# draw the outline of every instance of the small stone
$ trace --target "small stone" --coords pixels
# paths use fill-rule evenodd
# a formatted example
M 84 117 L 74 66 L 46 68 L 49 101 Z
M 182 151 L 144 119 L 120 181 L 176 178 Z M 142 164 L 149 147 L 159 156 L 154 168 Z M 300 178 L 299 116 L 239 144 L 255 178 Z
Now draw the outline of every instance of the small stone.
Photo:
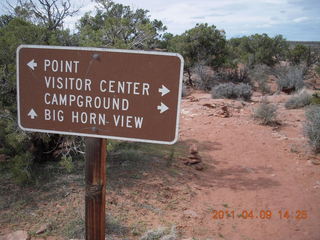
M 190 159 L 185 159 L 184 162 L 185 165 L 191 165 L 196 164 L 201 162 L 201 160 L 197 158 L 188 158 Z
M 50 225 L 48 224 L 44 224 L 40 226 L 40 228 L 36 231 L 36 235 L 37 233 L 38 235 L 43 233 L 47 231 L 50 227 Z
M 191 210 L 185 210 L 183 213 L 186 217 L 191 218 L 193 217 L 194 218 L 198 217 L 198 215 L 195 211 Z
M 190 154 L 194 154 L 198 153 L 198 149 L 196 144 L 193 144 L 191 145 L 189 150 Z
M 195 168 L 196 170 L 201 171 L 204 169 L 203 166 L 199 165 L 196 165 Z
M 192 159 L 197 159 L 201 161 L 201 158 L 199 154 L 197 153 L 189 155 L 189 157 L 187 158 Z
M 202 105 L 208 108 L 216 108 L 216 105 L 210 104 L 211 103 L 206 103 Z

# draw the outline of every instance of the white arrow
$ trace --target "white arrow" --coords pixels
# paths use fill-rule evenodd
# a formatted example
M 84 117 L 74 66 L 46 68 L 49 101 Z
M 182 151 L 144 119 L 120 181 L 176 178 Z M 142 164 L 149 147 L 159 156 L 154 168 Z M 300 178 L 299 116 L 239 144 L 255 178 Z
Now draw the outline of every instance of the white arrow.
M 28 117 L 29 115 L 31 119 L 35 119 L 38 115 L 37 114 L 34 110 L 35 109 L 31 109 L 28 114 Z
M 158 91 L 162 94 L 160 95 L 163 96 L 170 92 L 170 91 L 167 87 L 166 88 L 163 84 L 161 88 L 160 87 Z
M 35 69 L 36 66 L 37 68 L 37 64 L 33 58 L 31 61 L 26 64 L 33 70 Z
M 168 110 L 169 109 L 166 105 L 161 102 L 161 105 L 157 106 L 157 110 L 160 110 L 160 114 Z

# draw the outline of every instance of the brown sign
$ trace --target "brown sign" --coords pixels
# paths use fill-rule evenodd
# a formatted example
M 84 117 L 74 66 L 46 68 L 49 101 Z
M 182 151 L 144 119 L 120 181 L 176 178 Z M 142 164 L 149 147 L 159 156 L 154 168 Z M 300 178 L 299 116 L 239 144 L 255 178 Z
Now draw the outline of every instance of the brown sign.
M 183 68 L 183 60 L 180 55 L 173 53 L 168 53 L 90 48 L 22 45 L 17 49 L 17 83 L 18 119 L 19 125 L 23 130 L 85 136 L 170 144 L 174 143 L 178 136 L 179 109 Z

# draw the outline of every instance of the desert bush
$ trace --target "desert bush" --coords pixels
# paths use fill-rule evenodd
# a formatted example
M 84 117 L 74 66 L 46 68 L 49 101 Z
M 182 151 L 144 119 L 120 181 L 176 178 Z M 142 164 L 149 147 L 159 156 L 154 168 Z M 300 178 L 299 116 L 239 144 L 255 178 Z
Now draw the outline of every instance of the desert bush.
M 249 73 L 248 68 L 244 67 L 245 68 L 241 68 L 223 69 L 215 73 L 214 79 L 218 82 L 220 83 L 223 82 L 231 82 L 237 84 L 241 83 L 245 83 L 250 84 L 251 82 L 250 78 L 249 77 Z
M 320 106 L 315 105 L 315 106 L 310 107 L 306 112 L 306 121 L 304 125 L 304 133 L 307 138 L 310 145 L 316 154 L 320 152 Z
M 315 105 L 318 104 L 319 106 L 320 102 L 320 92 L 314 92 L 316 93 L 312 94 L 311 98 L 310 102 L 311 100 L 311 104 Z
M 304 87 L 304 79 L 307 69 L 305 66 L 301 65 L 297 65 L 293 66 L 279 66 L 279 67 L 275 69 L 275 74 L 277 78 L 278 91 L 284 91 L 282 92 L 290 93 L 298 90 Z
M 287 102 L 285 104 L 285 108 L 290 109 L 295 109 L 304 107 L 310 104 L 311 103 L 312 95 L 304 91 L 301 91 L 301 92 L 289 98 Z
M 272 125 L 277 123 L 277 108 L 276 106 L 265 101 L 263 101 L 254 111 L 253 115 L 254 119 L 255 119 L 261 122 L 261 124 L 266 125 Z
M 224 84 L 220 84 L 213 88 L 212 93 L 212 98 L 220 98 L 237 99 L 250 100 L 250 99 L 252 95 L 252 89 L 250 85 L 242 83 L 238 84 L 230 83 L 222 83 Z
M 236 84 L 243 83 L 251 84 L 251 81 L 249 77 L 249 73 L 248 68 L 244 67 L 245 68 L 227 68 L 229 69 L 224 68 L 214 71 L 209 67 L 204 65 L 201 63 L 197 63 L 192 70 L 193 72 L 194 73 L 198 75 L 198 79 L 194 79 L 194 86 L 199 89 L 203 90 L 208 91 L 212 90 L 212 88 L 221 83 L 226 83 L 231 82 Z
M 175 227 L 174 225 L 171 229 L 163 227 L 161 227 L 157 229 L 147 231 L 140 239 L 141 240 L 174 240 L 178 239 L 178 235 Z
M 267 80 L 268 82 L 268 77 L 271 73 L 271 70 L 269 66 L 262 64 L 256 64 L 249 72 L 249 76 L 251 80 L 257 83 L 257 86 L 260 91 L 264 94 L 267 94 L 271 92 L 270 86 L 268 85 Z
M 231 69 L 227 71 L 225 71 L 226 73 L 227 79 L 232 82 L 237 84 L 238 83 L 242 83 L 251 84 L 251 80 L 249 76 L 249 71 L 247 67 L 243 67 L 245 68 L 233 69 Z
M 297 65 L 302 63 L 302 62 L 306 63 L 310 62 L 311 53 L 311 49 L 301 44 L 297 44 L 293 49 L 289 49 L 288 55 L 288 59 L 293 65 Z
M 206 90 L 204 91 L 211 90 L 211 89 L 215 84 L 214 79 L 214 75 L 211 69 L 203 64 L 204 63 L 198 63 L 192 68 L 192 72 L 198 75 L 198 79 L 194 79 L 194 85 L 197 89 Z
M 320 65 L 315 66 L 315 69 L 314 69 L 316 73 L 320 76 Z

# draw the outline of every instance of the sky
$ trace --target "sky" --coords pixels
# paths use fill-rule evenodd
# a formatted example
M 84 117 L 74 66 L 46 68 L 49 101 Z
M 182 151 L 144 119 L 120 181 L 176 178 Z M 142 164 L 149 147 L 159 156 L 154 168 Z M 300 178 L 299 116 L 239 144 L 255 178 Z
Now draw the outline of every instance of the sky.
M 227 39 L 258 33 L 260 34 L 265 33 L 272 37 L 278 34 L 282 34 L 287 40 L 298 41 L 320 41 L 320 0 L 115 0 L 115 2 L 127 5 L 134 9 L 141 8 L 149 10 L 150 18 L 160 20 L 168 27 L 167 31 L 176 34 L 180 34 L 189 29 L 194 27 L 197 23 L 207 23 L 210 25 L 214 25 L 221 30 L 225 30 Z M 71 18 L 66 19 L 65 26 L 71 29 L 75 29 L 75 24 L 81 15 L 89 11 L 95 12 L 95 3 L 91 0 L 71 0 L 72 4 L 80 8 L 78 15 Z M 4 13 L 4 8 L 0 5 L 0 13 Z M 15 4 L 16 0 L 7 0 Z

